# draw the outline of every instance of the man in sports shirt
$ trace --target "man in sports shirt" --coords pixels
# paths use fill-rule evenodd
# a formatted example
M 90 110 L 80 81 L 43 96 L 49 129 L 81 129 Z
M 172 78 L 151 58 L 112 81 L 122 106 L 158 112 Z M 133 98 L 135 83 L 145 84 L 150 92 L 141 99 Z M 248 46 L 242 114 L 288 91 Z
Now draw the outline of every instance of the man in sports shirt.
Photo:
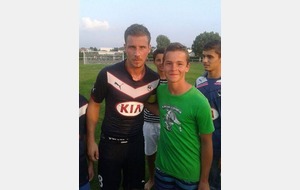
M 87 132 L 88 148 L 88 156 L 94 161 L 98 160 L 98 176 L 100 188 L 104 190 L 118 190 L 122 179 L 122 185 L 124 190 L 137 189 L 143 189 L 145 176 L 145 163 L 143 129 L 143 124 L 144 120 L 143 116 L 144 104 L 155 92 L 159 82 L 159 75 L 144 64 L 151 49 L 150 41 L 151 37 L 147 28 L 139 24 L 133 24 L 126 29 L 124 36 L 125 42 L 124 46 L 127 57 L 124 61 L 106 67 L 100 71 L 91 91 L 91 97 L 89 101 L 89 108 L 87 114 L 88 134 Z M 105 114 L 102 122 L 99 148 L 95 140 L 95 130 L 98 120 L 100 108 L 100 104 L 105 98 Z
M 210 173 L 209 182 L 212 190 L 221 190 L 221 41 L 217 40 L 208 43 L 204 46 L 203 55 L 202 61 L 206 72 L 203 75 L 196 79 L 195 86 L 200 91 L 206 96 L 209 101 L 211 108 L 212 116 L 215 129 L 212 137 L 213 139 L 213 160 Z

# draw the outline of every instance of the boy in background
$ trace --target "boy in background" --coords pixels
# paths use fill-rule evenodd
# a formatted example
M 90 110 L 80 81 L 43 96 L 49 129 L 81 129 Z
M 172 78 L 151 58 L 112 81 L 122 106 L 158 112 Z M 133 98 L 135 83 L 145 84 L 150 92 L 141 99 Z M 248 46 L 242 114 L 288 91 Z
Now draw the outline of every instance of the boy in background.
M 147 161 L 149 174 L 149 179 L 146 183 L 144 187 L 145 190 L 150 190 L 154 184 L 154 177 L 155 163 L 154 165 L 156 155 L 157 147 L 158 140 L 160 132 L 160 125 L 159 116 L 156 115 L 152 113 L 146 108 L 145 107 L 144 114 L 144 119 L 143 132 L 145 144 L 145 153 Z M 167 82 L 166 77 L 163 70 L 163 61 L 164 49 L 162 48 L 160 49 L 156 49 L 153 53 L 153 62 L 155 65 L 157 69 L 157 73 L 159 74 L 160 78 L 160 84 L 166 84 Z
M 93 162 L 94 161 L 89 160 L 87 156 L 86 143 L 86 112 L 88 104 L 87 100 L 83 95 L 79 94 L 79 190 L 90 190 L 90 185 L 89 181 L 91 181 L 94 175 Z
M 217 40 L 209 42 L 205 45 L 202 54 L 203 54 L 202 61 L 205 71 L 203 75 L 196 79 L 195 85 L 198 90 L 204 94 L 207 98 L 209 102 L 211 107 L 212 117 L 215 129 L 212 137 L 213 141 L 213 160 L 210 173 L 209 180 L 211 190 L 221 190 L 221 41 Z

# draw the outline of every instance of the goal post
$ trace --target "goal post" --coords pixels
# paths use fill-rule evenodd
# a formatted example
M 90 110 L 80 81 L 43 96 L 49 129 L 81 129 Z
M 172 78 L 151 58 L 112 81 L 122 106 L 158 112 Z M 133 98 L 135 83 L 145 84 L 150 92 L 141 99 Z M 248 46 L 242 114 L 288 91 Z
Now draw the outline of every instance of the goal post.
M 122 51 L 115 52 L 115 51 L 106 52 L 98 51 L 84 51 L 83 54 L 83 63 L 86 64 L 109 64 L 118 62 L 124 60 L 124 52 Z

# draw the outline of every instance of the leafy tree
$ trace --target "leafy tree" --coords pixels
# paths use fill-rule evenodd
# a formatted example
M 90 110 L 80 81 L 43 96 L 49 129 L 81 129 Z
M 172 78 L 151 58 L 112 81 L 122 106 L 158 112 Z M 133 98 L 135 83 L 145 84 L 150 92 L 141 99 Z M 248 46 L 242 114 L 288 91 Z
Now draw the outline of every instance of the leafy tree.
M 90 47 L 89 49 L 92 51 L 98 51 L 96 47 Z
M 157 44 L 157 48 L 166 48 L 170 43 L 170 41 L 168 37 L 164 35 L 158 35 L 156 39 Z
M 202 56 L 202 53 L 204 45 L 209 42 L 215 40 L 221 40 L 221 38 L 219 34 L 218 33 L 210 32 L 204 32 L 197 36 L 193 42 L 192 46 L 192 50 L 195 54 L 197 56 Z

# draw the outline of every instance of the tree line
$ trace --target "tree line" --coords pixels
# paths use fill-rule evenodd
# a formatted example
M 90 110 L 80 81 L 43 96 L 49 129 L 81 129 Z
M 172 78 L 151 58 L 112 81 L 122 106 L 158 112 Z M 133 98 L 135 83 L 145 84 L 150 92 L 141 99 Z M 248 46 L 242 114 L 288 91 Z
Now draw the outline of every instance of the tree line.
M 201 57 L 204 45 L 209 42 L 215 40 L 221 40 L 221 36 L 216 32 L 208 32 L 204 31 L 206 32 L 201 33 L 197 36 L 196 36 L 195 40 L 194 40 L 191 48 L 195 55 L 195 57 Z M 157 36 L 156 41 L 157 45 L 156 48 L 166 48 L 171 42 L 169 38 L 165 35 L 161 34 Z M 118 48 L 114 47 L 112 51 L 124 50 L 124 48 L 122 47 Z M 93 51 L 98 51 L 96 47 L 90 47 L 89 49 Z M 80 51 L 79 57 L 83 56 L 80 54 L 82 54 Z M 152 51 L 149 55 L 151 57 L 152 55 Z
M 204 32 L 196 36 L 195 40 L 194 40 L 191 48 L 192 50 L 195 54 L 195 56 L 201 57 L 204 45 L 209 42 L 215 40 L 221 40 L 221 35 L 220 37 L 219 33 L 211 32 Z M 156 39 L 157 44 L 157 48 L 165 48 L 171 43 L 168 37 L 164 35 L 158 35 Z

